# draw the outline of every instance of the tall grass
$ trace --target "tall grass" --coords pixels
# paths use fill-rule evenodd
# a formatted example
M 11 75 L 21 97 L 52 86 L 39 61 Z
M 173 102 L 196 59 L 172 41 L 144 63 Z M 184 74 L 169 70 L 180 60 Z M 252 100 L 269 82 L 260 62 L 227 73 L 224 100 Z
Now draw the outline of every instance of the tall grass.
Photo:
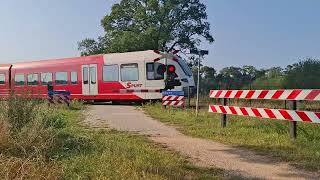
M 42 177 L 46 178 L 55 177 L 61 173 L 56 163 L 52 161 L 48 155 L 48 152 L 54 147 L 55 143 L 54 143 L 57 132 L 59 128 L 63 128 L 62 122 L 58 119 L 59 114 L 57 109 L 53 109 L 49 108 L 38 100 L 34 100 L 30 97 L 26 96 L 16 96 L 12 95 L 10 98 L 0 102 L 0 157 L 1 161 L 0 168 L 0 177 L 7 179 L 11 179 L 29 177 L 29 178 Z
M 80 101 L 73 101 L 70 107 L 56 106 L 50 106 L 45 102 L 40 101 L 29 98 L 12 96 L 9 100 L 0 102 L 0 179 L 156 179 L 211 178 L 209 179 L 225 176 L 222 170 L 214 168 L 210 169 L 194 167 L 186 161 L 186 158 L 174 153 L 169 152 L 153 144 L 145 137 L 112 130 L 94 130 L 80 123 L 83 116 L 82 111 L 84 107 Z

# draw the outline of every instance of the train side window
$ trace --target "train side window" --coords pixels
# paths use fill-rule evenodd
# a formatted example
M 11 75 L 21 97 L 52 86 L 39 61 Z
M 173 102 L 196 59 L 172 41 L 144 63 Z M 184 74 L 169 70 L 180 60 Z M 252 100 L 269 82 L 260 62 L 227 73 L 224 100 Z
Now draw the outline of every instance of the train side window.
M 164 78 L 164 71 L 160 71 L 159 68 L 163 68 L 164 65 L 160 63 L 154 62 L 156 63 L 147 63 L 146 66 L 147 72 L 146 70 L 147 76 L 147 80 L 163 80 Z
M 68 73 L 66 72 L 56 72 L 55 75 L 56 79 L 55 81 L 56 85 L 67 85 L 68 83 Z
M 88 84 L 88 67 L 83 67 L 83 84 Z
M 41 73 L 41 81 L 42 85 L 52 85 L 53 80 L 52 79 L 52 73 Z
M 38 85 L 39 83 L 38 74 L 28 74 L 27 77 L 27 85 L 30 86 Z
M 90 67 L 90 76 L 91 84 L 96 84 L 96 67 Z
M 15 74 L 15 86 L 24 86 L 25 85 L 24 80 L 25 82 L 24 74 Z
M 4 73 L 0 73 L 0 85 L 6 84 L 5 83 L 5 74 Z
M 129 64 L 122 64 L 121 67 L 121 80 L 124 81 L 138 81 L 139 79 L 139 75 L 138 64 L 136 63 L 133 63 Z
M 119 70 L 118 65 L 105 65 L 103 68 L 103 80 L 107 82 L 115 82 L 119 81 Z
M 71 84 L 78 84 L 78 81 L 77 72 L 71 72 Z

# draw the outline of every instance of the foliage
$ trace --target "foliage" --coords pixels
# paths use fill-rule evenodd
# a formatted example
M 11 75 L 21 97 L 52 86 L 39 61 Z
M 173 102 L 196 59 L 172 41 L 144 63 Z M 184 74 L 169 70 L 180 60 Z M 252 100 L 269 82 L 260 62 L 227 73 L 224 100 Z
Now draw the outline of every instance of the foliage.
M 251 88 L 254 89 L 283 89 L 284 87 L 284 80 L 285 74 L 283 73 L 283 69 L 280 67 L 274 67 L 267 70 L 266 70 L 264 75 L 258 78 L 254 81 L 253 80 Z
M 320 79 L 319 81 L 320 73 L 320 60 L 308 58 L 304 61 L 299 62 L 294 64 L 287 67 L 287 74 L 284 81 L 285 85 L 285 88 L 293 88 L 306 89 L 310 88 L 319 89 L 320 87 Z
M 31 122 L 34 121 L 37 116 L 37 109 L 36 105 L 38 104 L 37 101 L 31 99 L 31 97 L 24 96 L 23 98 L 22 98 L 18 96 L 12 95 L 11 96 L 8 101 L 3 103 L 3 107 L 4 111 L 1 112 L 6 114 L 2 114 L 4 115 L 8 121 L 9 124 L 12 132 L 17 132 L 22 131 L 20 130 Z
M 257 79 L 252 83 L 251 88 L 254 89 L 284 89 L 284 85 L 283 87 L 284 82 L 284 78 L 283 76 L 273 77 L 268 77 L 264 76 Z
M 179 49 L 184 50 L 198 47 L 203 39 L 212 43 L 214 40 L 210 33 L 210 25 L 207 21 L 206 6 L 198 0 L 121 0 L 121 2 L 113 5 L 111 12 L 102 19 L 101 23 L 106 34 L 96 40 L 90 39 L 86 39 L 78 43 L 81 55 L 89 55 L 109 52 L 123 52 L 143 50 L 154 49 L 158 49 L 164 51 L 170 51 L 174 49 Z
M 108 39 L 104 37 L 98 37 L 98 39 L 97 41 L 93 39 L 87 38 L 78 43 L 78 50 L 82 51 L 81 52 L 81 55 L 84 56 L 99 54 L 107 53 L 107 50 L 106 52 L 109 42 L 108 44 Z
M 296 141 L 292 142 L 289 137 L 288 130 L 289 121 L 279 121 L 237 116 L 228 116 L 228 123 L 226 128 L 221 128 L 220 123 L 221 115 L 207 112 L 207 105 L 204 111 L 200 111 L 199 115 L 197 118 L 193 109 L 187 109 L 183 111 L 177 110 L 173 108 L 164 108 L 159 104 L 150 104 L 143 107 L 151 117 L 158 119 L 163 122 L 177 126 L 184 134 L 216 141 L 248 148 L 264 154 L 271 155 L 276 159 L 289 162 L 294 165 L 310 170 L 316 171 L 320 171 L 320 140 L 320 126 L 310 123 L 298 123 L 298 136 Z M 319 104 L 316 105 L 319 109 Z
M 320 61 L 317 59 L 312 59 L 308 58 L 292 65 L 288 65 L 286 69 L 279 67 L 272 67 L 268 69 L 257 69 L 253 66 L 233 67 L 233 66 L 224 68 L 218 72 L 212 67 L 202 66 L 200 72 L 200 93 L 206 96 L 211 89 L 295 89 L 299 89 L 320 88 L 320 82 L 318 77 L 320 77 Z M 196 61 L 190 62 L 190 67 L 192 68 L 194 77 L 197 83 L 197 74 Z

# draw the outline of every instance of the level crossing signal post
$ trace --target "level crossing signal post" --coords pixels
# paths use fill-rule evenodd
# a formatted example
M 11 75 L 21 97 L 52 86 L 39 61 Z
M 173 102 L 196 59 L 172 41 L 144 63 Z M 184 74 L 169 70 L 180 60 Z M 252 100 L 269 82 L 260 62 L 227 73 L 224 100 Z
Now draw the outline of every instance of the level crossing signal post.
M 200 82 L 200 73 L 201 59 L 202 59 L 204 55 L 208 55 L 209 53 L 209 51 L 207 50 L 202 50 L 192 49 L 191 51 L 190 49 L 190 54 L 194 54 L 199 56 L 198 59 L 198 64 L 197 81 L 197 85 L 196 102 L 196 116 L 198 116 L 199 106 L 199 98 Z

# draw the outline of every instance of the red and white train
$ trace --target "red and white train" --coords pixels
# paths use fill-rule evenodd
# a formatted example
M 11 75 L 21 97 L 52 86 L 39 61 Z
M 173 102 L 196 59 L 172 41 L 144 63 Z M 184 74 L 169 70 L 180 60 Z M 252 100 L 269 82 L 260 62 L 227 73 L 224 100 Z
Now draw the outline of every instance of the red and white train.
M 47 97 L 48 85 L 52 86 L 54 90 L 65 90 L 71 92 L 71 99 L 121 101 L 136 101 L 160 99 L 162 94 L 158 91 L 151 92 L 154 90 L 165 89 L 168 81 L 168 71 L 172 71 L 175 75 L 174 80 L 179 83 L 174 86 L 174 90 L 182 90 L 186 92 L 189 86 L 194 93 L 194 81 L 191 70 L 183 59 L 172 53 L 163 53 L 151 50 L 144 51 L 121 53 L 116 53 L 90 56 L 38 61 L 10 64 L 0 65 L 0 95 L 4 97 L 8 96 L 11 91 L 20 94 L 26 91 L 35 95 L 39 95 L 43 97 Z M 145 91 L 150 90 L 150 92 Z

